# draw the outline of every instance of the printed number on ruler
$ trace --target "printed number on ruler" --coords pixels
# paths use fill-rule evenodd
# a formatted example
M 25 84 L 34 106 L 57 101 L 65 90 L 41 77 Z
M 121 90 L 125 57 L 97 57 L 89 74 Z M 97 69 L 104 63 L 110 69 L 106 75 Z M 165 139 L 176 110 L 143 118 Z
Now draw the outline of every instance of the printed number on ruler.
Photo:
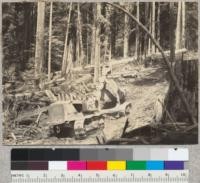
M 175 170 L 170 170 L 172 171 L 103 171 L 99 172 L 95 171 L 84 171 L 86 172 L 80 171 L 11 171 L 12 181 L 12 183 L 67 183 L 83 183 L 81 182 L 90 183 L 96 182 L 109 183 L 113 182 L 118 183 L 188 183 L 188 170 L 183 170 L 179 171 Z

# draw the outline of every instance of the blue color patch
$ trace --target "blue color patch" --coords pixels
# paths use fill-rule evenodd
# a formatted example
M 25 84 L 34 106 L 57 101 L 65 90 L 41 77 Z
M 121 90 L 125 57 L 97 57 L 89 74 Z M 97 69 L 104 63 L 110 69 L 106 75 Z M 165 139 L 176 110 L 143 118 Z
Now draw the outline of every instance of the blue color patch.
M 182 161 L 165 161 L 164 164 L 164 169 L 167 170 L 184 170 L 184 162 Z
M 164 170 L 164 161 L 147 161 L 146 164 L 146 169 L 149 170 Z

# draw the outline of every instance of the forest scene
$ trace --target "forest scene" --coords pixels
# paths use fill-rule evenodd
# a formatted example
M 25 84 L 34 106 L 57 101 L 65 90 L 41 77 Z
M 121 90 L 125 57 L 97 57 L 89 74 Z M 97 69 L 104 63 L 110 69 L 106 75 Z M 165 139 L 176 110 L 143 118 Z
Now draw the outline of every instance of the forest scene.
M 198 2 L 186 2 L 181 0 L 176 2 L 121 2 L 115 3 L 104 2 L 94 3 L 62 2 L 51 1 L 25 2 L 2 2 L 2 52 L 3 118 L 3 134 L 4 144 L 13 145 L 50 145 L 93 144 L 105 145 L 150 144 L 194 144 L 198 142 Z

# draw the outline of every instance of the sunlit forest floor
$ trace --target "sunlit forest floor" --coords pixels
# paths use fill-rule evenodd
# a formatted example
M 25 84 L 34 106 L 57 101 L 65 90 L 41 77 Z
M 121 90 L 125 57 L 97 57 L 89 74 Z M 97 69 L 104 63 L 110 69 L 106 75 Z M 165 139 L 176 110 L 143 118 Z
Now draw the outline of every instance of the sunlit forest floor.
M 163 66 L 156 64 L 148 67 L 138 66 L 131 64 L 126 64 L 128 65 L 119 66 L 113 70 L 113 75 L 120 72 L 125 73 L 131 72 L 135 74 L 125 77 L 115 77 L 115 81 L 117 82 L 120 87 L 125 89 L 127 96 L 126 100 L 132 103 L 132 107 L 129 118 L 129 125 L 126 131 L 128 132 L 139 127 L 152 123 L 153 117 L 155 115 L 154 104 L 158 97 L 163 98 L 165 97 L 169 84 L 166 79 L 166 71 Z M 58 138 L 53 136 L 49 137 L 48 135 L 48 126 L 46 125 L 47 119 L 44 115 L 37 130 L 41 133 L 33 137 L 29 135 L 27 138 L 23 138 L 23 133 L 32 126 L 24 125 L 18 126 L 15 130 L 22 134 L 22 138 L 15 140 L 11 138 L 4 139 L 4 144 L 21 144 L 32 145 L 39 144 L 43 145 L 54 144 L 97 144 L 96 136 L 103 132 L 99 130 L 91 132 L 85 139 L 81 140 L 77 140 L 74 138 Z M 105 136 L 107 140 L 115 138 L 119 138 L 121 134 L 126 121 L 125 116 L 118 119 L 109 117 L 105 121 L 105 127 L 103 130 Z M 8 128 L 4 130 L 9 130 Z

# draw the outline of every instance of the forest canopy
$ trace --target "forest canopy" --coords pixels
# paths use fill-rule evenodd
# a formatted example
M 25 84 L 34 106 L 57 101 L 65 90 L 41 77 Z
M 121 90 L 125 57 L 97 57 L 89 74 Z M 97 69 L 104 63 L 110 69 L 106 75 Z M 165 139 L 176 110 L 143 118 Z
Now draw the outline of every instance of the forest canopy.
M 99 33 L 100 61 L 102 62 L 108 59 L 117 59 L 129 57 L 137 55 L 146 55 L 154 51 L 154 47 L 145 33 L 138 28 L 136 24 L 121 11 L 105 3 L 100 3 L 98 8 L 95 3 L 75 3 L 53 2 L 51 12 L 51 3 L 46 1 L 44 9 L 44 32 L 43 45 L 44 51 L 41 59 L 42 63 L 42 73 L 47 73 L 48 58 L 49 50 L 49 34 L 50 16 L 52 16 L 51 29 L 51 64 L 52 72 L 59 71 L 62 67 L 65 45 L 72 50 L 70 52 L 72 59 L 73 67 L 94 64 L 94 56 L 95 34 L 98 28 Z M 34 66 L 35 56 L 38 7 L 38 3 L 30 3 L 25 2 L 21 3 L 3 3 L 3 12 L 2 16 L 3 30 L 3 70 L 8 73 L 7 77 L 20 77 L 19 71 L 31 70 Z M 150 3 L 142 3 L 120 3 L 120 5 L 126 9 L 140 20 L 153 34 L 164 50 L 170 50 L 170 28 L 169 3 L 165 2 L 156 2 L 154 6 Z M 187 2 L 185 5 L 186 12 L 185 19 L 185 43 L 184 47 L 189 50 L 197 51 L 198 47 L 198 14 L 196 2 Z M 175 3 L 174 9 L 175 15 L 175 24 L 178 20 L 178 3 Z M 66 31 L 68 31 L 68 38 L 66 44 Z

